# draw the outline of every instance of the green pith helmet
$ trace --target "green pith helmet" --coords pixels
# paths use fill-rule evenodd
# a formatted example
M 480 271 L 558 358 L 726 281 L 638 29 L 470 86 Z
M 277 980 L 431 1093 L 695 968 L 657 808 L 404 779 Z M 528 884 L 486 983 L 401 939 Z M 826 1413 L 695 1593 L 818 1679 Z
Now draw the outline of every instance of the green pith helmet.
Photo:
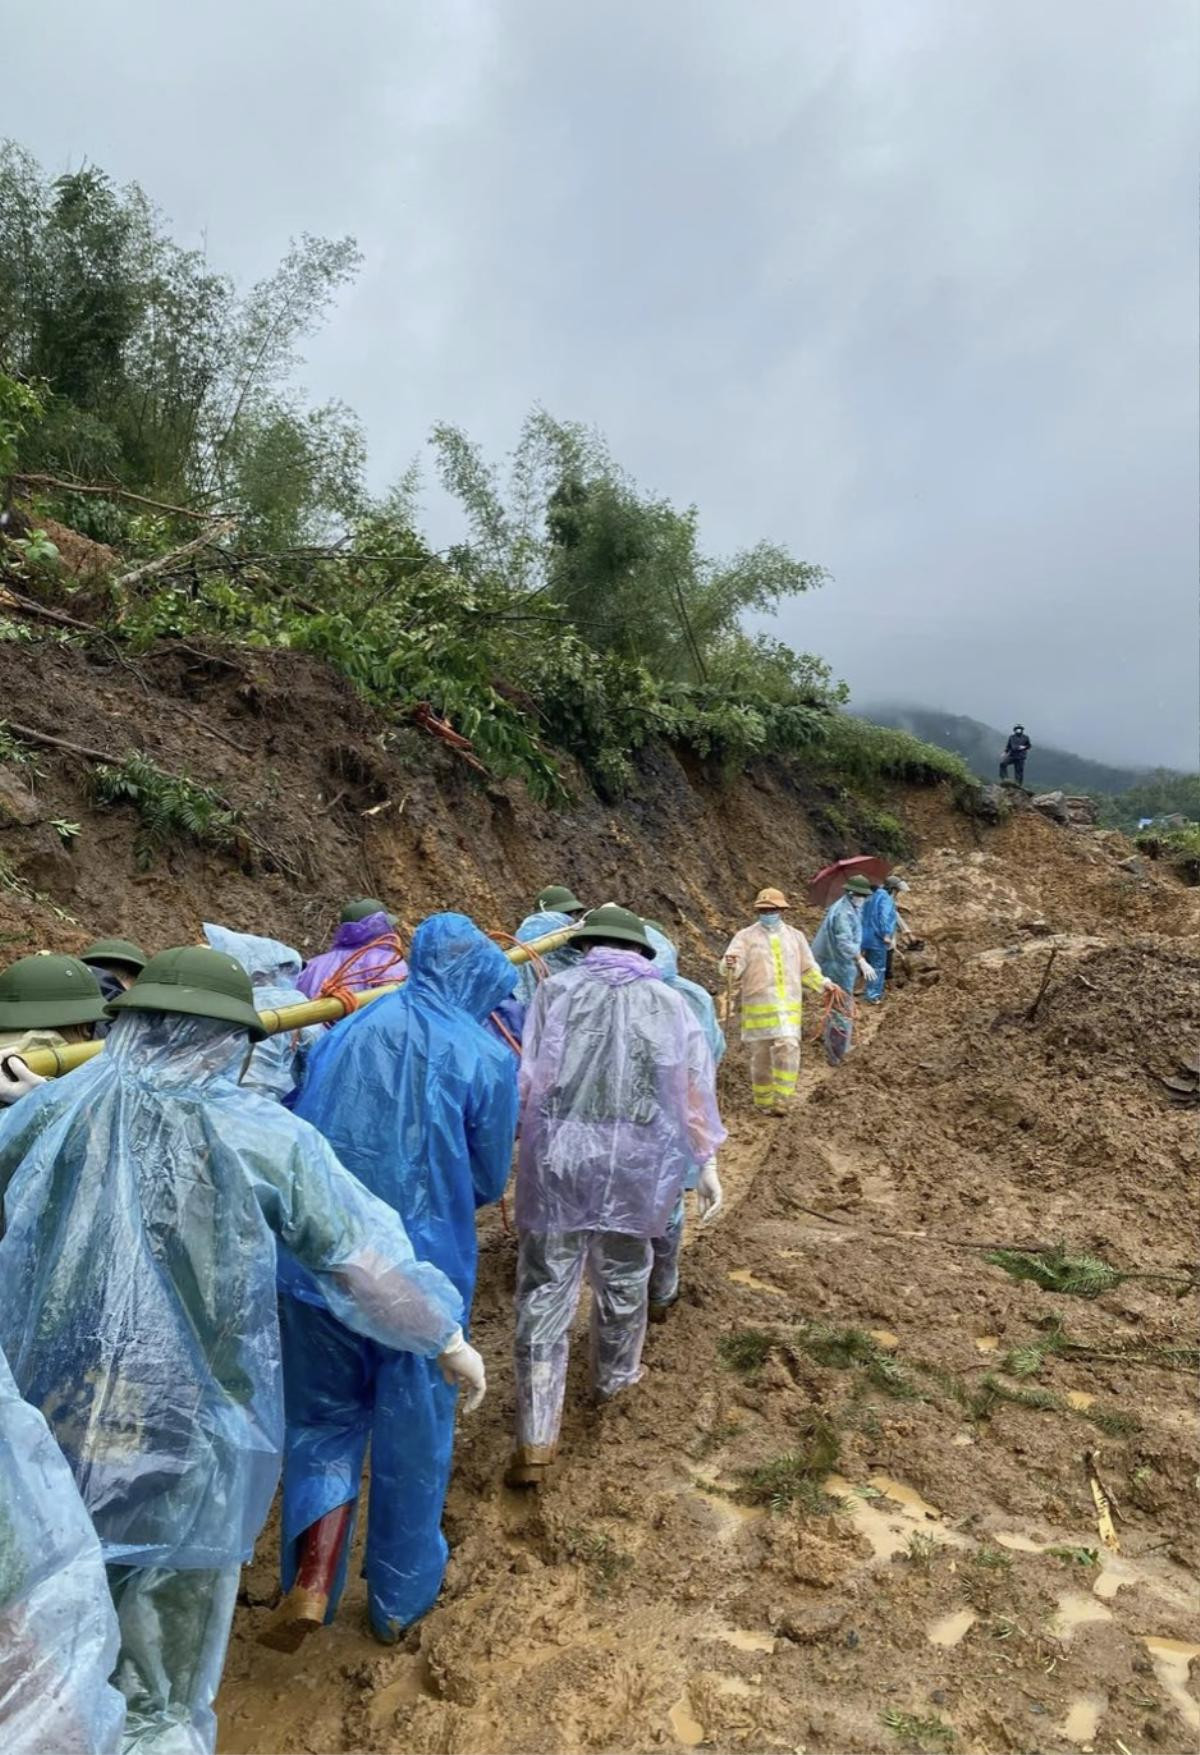
M 19 959 L 0 974 L 0 1030 L 51 1029 L 100 1021 L 105 1016 L 104 1001 L 94 974 L 79 958 L 66 955 L 40 953 Z
M 871 884 L 863 877 L 856 875 L 847 879 L 844 886 L 846 894 L 860 896 L 869 896 L 872 892 Z
M 131 941 L 115 938 L 97 940 L 80 953 L 80 960 L 87 964 L 117 965 L 138 972 L 145 968 L 147 961 L 145 953 Z
M 591 911 L 577 929 L 574 936 L 576 941 L 600 939 L 627 942 L 649 958 L 654 958 L 654 950 L 647 937 L 642 919 L 633 912 L 614 904 L 606 904 Z
M 395 916 L 389 913 L 382 901 L 374 898 L 360 898 L 347 903 L 341 912 L 340 924 L 344 925 L 357 923 L 375 914 L 383 913 L 387 915 L 389 923 L 394 926 L 396 922 Z
M 196 1016 L 233 1024 L 248 1031 L 254 1041 L 262 1040 L 268 1034 L 253 1004 L 253 992 L 249 978 L 241 964 L 233 958 L 209 948 L 190 946 L 164 950 L 150 959 L 131 987 L 108 1004 L 109 1015 L 125 1010 L 140 1010 Z
M 540 910 L 558 912 L 567 914 L 584 912 L 584 904 L 579 901 L 569 887 L 561 885 L 550 885 L 537 896 L 537 905 Z

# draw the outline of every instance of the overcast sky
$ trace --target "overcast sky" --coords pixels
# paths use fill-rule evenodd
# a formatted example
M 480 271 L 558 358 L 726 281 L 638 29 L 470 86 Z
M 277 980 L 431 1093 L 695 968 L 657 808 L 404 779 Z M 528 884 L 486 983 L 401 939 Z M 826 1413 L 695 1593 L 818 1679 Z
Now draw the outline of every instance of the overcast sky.
M 213 264 L 250 279 L 271 269 L 293 233 L 355 234 L 367 256 L 362 278 L 308 354 L 307 388 L 351 403 L 366 421 L 376 484 L 399 475 L 437 419 L 462 423 L 495 455 L 508 449 L 530 404 L 597 425 L 642 485 L 700 508 L 705 546 L 720 553 L 769 536 L 829 568 L 833 582 L 782 611 L 776 630 L 829 658 L 860 701 L 903 698 L 973 715 L 1099 756 L 1195 766 L 1197 733 L 1197 279 L 1194 188 L 1197 153 L 1198 0 L 477 0 L 205 0 L 41 0 L 10 15 L 1 126 L 57 172 L 86 158 L 147 188 L 186 242 L 205 236 Z M 430 518 L 443 539 L 447 510 L 431 496 Z

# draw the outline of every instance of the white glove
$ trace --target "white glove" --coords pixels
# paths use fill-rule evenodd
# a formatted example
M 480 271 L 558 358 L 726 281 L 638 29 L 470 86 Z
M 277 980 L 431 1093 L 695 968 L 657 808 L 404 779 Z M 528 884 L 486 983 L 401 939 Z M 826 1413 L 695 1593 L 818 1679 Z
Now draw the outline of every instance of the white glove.
M 865 960 L 861 956 L 858 960 L 858 968 L 865 981 L 869 982 L 874 980 L 876 976 L 876 972 L 872 965 Z
M 44 1077 L 32 1071 L 20 1057 L 14 1054 L 0 1058 L 0 1104 L 10 1105 L 46 1082 Z
M 707 1223 L 717 1216 L 723 1205 L 723 1190 L 717 1171 L 717 1162 L 715 1156 L 709 1159 L 701 1171 L 696 1188 L 698 1218 L 701 1223 Z
M 481 1356 L 465 1339 L 460 1328 L 455 1332 L 447 1346 L 438 1357 L 438 1363 L 447 1382 L 466 1391 L 462 1412 L 471 1413 L 481 1404 L 486 1392 L 486 1380 L 484 1363 Z

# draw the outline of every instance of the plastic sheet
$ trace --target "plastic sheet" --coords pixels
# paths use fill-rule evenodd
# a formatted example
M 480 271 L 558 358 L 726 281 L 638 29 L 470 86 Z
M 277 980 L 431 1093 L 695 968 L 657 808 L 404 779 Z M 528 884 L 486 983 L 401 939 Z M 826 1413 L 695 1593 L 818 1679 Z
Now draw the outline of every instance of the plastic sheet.
M 679 1279 L 679 1262 L 685 1226 L 685 1206 L 682 1194 L 677 1201 L 662 1235 L 652 1240 L 652 1264 L 648 1293 L 650 1303 L 664 1305 L 672 1303 L 678 1295 Z
M 855 1001 L 846 994 L 842 1001 L 835 1000 L 827 1013 L 823 1030 L 824 1045 L 829 1064 L 836 1066 L 843 1061 L 850 1049 L 852 1041 L 855 1011 Z
M 590 1366 L 593 1391 L 606 1398 L 638 1382 L 647 1322 L 647 1290 L 651 1267 L 651 1245 L 646 1238 L 613 1233 L 577 1231 L 557 1234 L 524 1233 L 520 1236 L 517 1275 L 515 1353 L 518 1443 L 523 1446 L 553 1447 L 559 1435 L 569 1353 L 569 1336 L 585 1271 L 593 1294 L 590 1321 Z
M 46 1412 L 112 1564 L 217 1569 L 248 1559 L 276 1485 L 284 1432 L 275 1287 L 276 1236 L 316 1273 L 337 1316 L 385 1343 L 436 1356 L 461 1321 L 461 1298 L 437 1268 L 416 1260 L 400 1219 L 343 1169 L 320 1134 L 279 1105 L 235 1085 L 248 1044 L 244 1033 L 205 1019 L 124 1011 L 103 1054 L 66 1078 L 48 1083 L 0 1115 L 0 1176 L 7 1230 L 0 1247 L 0 1340 L 23 1395 Z
M 118 1633 L 98 1540 L 69 1469 L 41 1414 L 21 1398 L 4 1357 L 0 1353 L 0 1746 L 7 1755 L 118 1755 L 125 1715 L 124 1698 L 107 1683 L 117 1657 Z
M 519 943 L 528 943 L 570 927 L 574 921 L 565 913 L 549 910 L 536 912 L 525 918 L 517 928 L 515 936 Z M 540 959 L 550 975 L 579 965 L 583 955 L 583 950 L 569 944 L 549 952 L 540 954 Z M 530 1005 L 539 984 L 538 974 L 533 964 L 527 962 L 518 968 L 517 997 L 526 1008 Z
M 413 936 L 408 984 L 341 1023 L 314 1047 L 294 1110 L 320 1128 L 349 1170 L 400 1214 L 417 1251 L 448 1274 L 469 1309 L 477 1262 L 475 1212 L 502 1195 L 511 1165 L 517 1101 L 517 1061 L 511 1049 L 485 1029 L 482 1021 L 512 992 L 517 972 L 501 951 L 464 915 L 441 914 L 424 921 Z M 291 1584 L 301 1532 L 331 1509 L 357 1496 L 367 1436 L 371 1437 L 373 1486 L 366 1566 L 373 1615 L 381 1625 L 408 1624 L 431 1606 L 447 1557 L 439 1523 L 450 1467 L 456 1394 L 421 1360 L 387 1357 L 331 1324 L 313 1283 L 282 1257 L 279 1283 L 286 1293 L 284 1325 L 288 1428 L 284 1491 L 284 1579 Z
M 690 1169 L 711 1157 L 725 1137 L 715 1101 L 715 1071 L 705 1036 L 689 1005 L 658 976 L 653 963 L 637 953 L 598 947 L 576 968 L 556 975 L 539 989 L 526 1022 L 521 1079 L 522 1111 L 516 1218 L 518 1229 L 538 1232 L 611 1231 L 647 1238 L 661 1234 Z
M 323 984 L 330 980 L 339 980 L 352 991 L 401 982 L 406 978 L 407 966 L 400 953 L 399 940 L 386 912 L 382 911 L 356 922 L 343 923 L 338 929 L 328 950 L 310 961 L 303 969 L 296 982 L 297 987 L 308 999 L 320 997 Z
M 120 1624 L 121 1648 L 115 1678 L 128 1702 L 123 1755 L 213 1755 L 217 1726 L 213 1705 L 223 1671 L 240 1579 L 240 1567 L 179 1571 L 167 1568 L 109 1567 L 109 1584 Z
M 862 921 L 860 912 L 849 895 L 843 895 L 828 908 L 813 944 L 813 951 L 824 974 L 847 993 L 852 993 L 857 977 L 857 961 L 862 947 Z
M 658 927 L 647 924 L 646 931 L 655 952 L 654 964 L 664 980 L 687 1000 L 703 1029 L 715 1066 L 720 1064 L 726 1050 L 726 1040 L 717 1016 L 716 1008 L 712 995 L 703 986 L 679 975 L 677 947 Z
M 783 922 L 771 932 L 758 921 L 735 934 L 724 955 L 736 958 L 735 972 L 740 984 L 741 1041 L 800 1039 L 803 989 L 820 991 L 822 970 L 803 933 Z
M 203 930 L 209 945 L 240 962 L 252 981 L 256 1009 L 264 1011 L 306 1002 L 307 996 L 296 985 L 303 962 L 296 949 L 274 939 L 236 932 L 216 924 L 205 923 Z M 280 1032 L 255 1045 L 240 1081 L 243 1086 L 282 1101 L 301 1081 L 304 1060 L 308 1047 L 323 1034 L 322 1026 L 316 1025 L 290 1032 Z

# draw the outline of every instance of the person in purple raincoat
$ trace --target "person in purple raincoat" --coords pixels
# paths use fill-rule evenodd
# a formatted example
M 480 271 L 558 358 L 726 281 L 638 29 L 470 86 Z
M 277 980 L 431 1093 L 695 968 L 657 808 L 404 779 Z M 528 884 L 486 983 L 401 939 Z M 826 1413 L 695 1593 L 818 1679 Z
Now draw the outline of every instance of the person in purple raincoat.
M 317 999 L 339 987 L 354 992 L 402 982 L 408 977 L 402 944 L 395 930 L 396 920 L 376 898 L 364 898 L 348 903 L 342 911 L 341 922 L 329 949 L 306 963 L 295 984 L 308 999 Z
M 642 920 L 621 907 L 606 905 L 588 914 L 577 936 L 588 952 L 579 965 L 552 976 L 538 988 L 526 1020 L 520 1078 L 521 1120 L 515 1215 L 519 1241 L 515 1336 L 517 1446 L 505 1479 L 512 1486 L 539 1485 L 554 1457 L 562 1414 L 571 1327 L 585 1271 L 592 1289 L 591 1366 L 594 1394 L 604 1401 L 638 1380 L 646 1327 L 653 1238 L 663 1234 L 692 1165 L 707 1163 L 726 1136 L 716 1107 L 713 1059 L 702 1027 L 683 996 L 661 979 Z

